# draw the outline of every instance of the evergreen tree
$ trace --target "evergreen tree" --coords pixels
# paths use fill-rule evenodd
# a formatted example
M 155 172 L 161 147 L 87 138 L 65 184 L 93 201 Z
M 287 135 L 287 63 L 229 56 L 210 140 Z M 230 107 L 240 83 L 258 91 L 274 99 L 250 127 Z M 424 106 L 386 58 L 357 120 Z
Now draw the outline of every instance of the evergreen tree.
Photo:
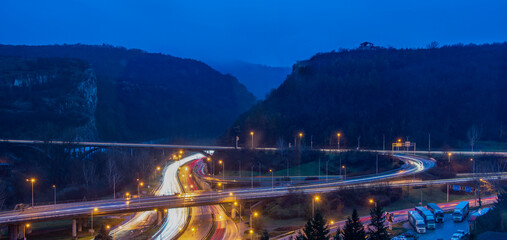
M 327 224 L 326 226 L 325 220 L 321 214 L 317 213 L 314 218 L 310 218 L 305 225 L 303 229 L 296 238 L 296 239 L 307 240 L 329 240 L 329 235 L 328 237 L 329 231 Z
M 363 224 L 361 223 L 356 209 L 354 209 L 351 217 L 347 217 L 346 225 L 345 226 L 343 230 L 343 239 L 346 240 L 364 240 L 366 237 L 366 235 Z
M 388 240 L 389 238 L 386 225 L 385 224 L 385 219 L 384 212 L 382 208 L 382 207 L 375 206 L 374 208 L 370 209 L 371 222 L 368 226 L 368 228 L 369 240 Z
M 341 240 L 343 239 L 343 235 L 342 231 L 338 225 L 336 232 L 336 236 L 335 234 L 334 240 Z
M 267 231 L 268 230 L 264 230 L 260 238 L 260 240 L 269 240 L 269 235 Z
M 112 238 L 109 234 L 109 233 L 106 229 L 104 225 L 101 225 L 101 226 L 98 233 L 95 237 L 94 240 L 112 240 Z

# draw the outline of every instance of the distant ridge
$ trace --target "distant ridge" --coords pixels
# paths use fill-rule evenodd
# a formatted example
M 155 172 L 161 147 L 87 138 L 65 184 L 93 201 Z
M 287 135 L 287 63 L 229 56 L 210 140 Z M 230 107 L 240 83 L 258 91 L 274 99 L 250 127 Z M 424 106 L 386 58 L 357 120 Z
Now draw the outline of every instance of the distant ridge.
M 95 121 L 99 138 L 104 140 L 117 141 L 144 141 L 154 139 L 165 139 L 172 142 L 210 142 L 230 125 L 238 115 L 247 110 L 256 101 L 253 95 L 231 75 L 223 75 L 202 62 L 190 59 L 183 59 L 167 55 L 151 53 L 135 49 L 128 49 L 106 45 L 99 46 L 75 44 L 75 45 L 23 46 L 0 45 L 0 56 L 12 56 L 34 58 L 50 58 L 55 57 L 80 59 L 90 64 L 97 77 L 97 108 L 95 112 Z
M 317 54 L 309 60 L 298 62 L 286 80 L 263 101 L 241 116 L 237 120 L 222 138 L 223 143 L 231 143 L 237 134 L 248 143 L 250 131 L 255 131 L 256 144 L 275 145 L 293 142 L 298 132 L 304 132 L 303 144 L 309 145 L 312 138 L 314 146 L 329 147 L 337 147 L 337 131 L 342 132 L 341 141 L 342 146 L 353 147 L 371 147 L 382 148 L 385 137 L 386 148 L 390 149 L 390 143 L 399 138 L 417 143 L 418 149 L 427 149 L 430 133 L 432 148 L 470 148 L 470 131 L 475 129 L 480 141 L 507 142 L 507 42 L 498 44 L 445 46 L 440 48 L 420 49 L 399 49 L 375 47 Z

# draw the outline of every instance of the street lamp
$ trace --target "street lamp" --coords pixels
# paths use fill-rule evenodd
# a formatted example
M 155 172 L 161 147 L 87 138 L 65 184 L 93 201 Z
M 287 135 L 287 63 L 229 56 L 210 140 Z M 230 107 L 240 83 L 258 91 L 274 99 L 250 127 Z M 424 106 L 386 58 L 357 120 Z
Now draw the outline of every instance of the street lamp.
M 145 184 L 143 182 L 139 182 L 137 190 L 138 190 L 138 201 L 140 201 L 141 196 L 140 191 L 140 187 L 141 187 Z
M 52 185 L 52 187 L 54 190 L 54 204 L 56 204 L 56 185 Z
M 319 201 L 320 199 L 320 197 L 319 196 L 315 196 L 312 200 L 312 217 L 316 216 L 315 215 L 315 201 Z
M 253 150 L 254 148 L 254 132 L 252 131 L 250 132 L 251 138 L 251 146 Z
M 338 143 L 338 150 L 340 150 L 340 139 L 341 133 L 337 133 Z
M 26 181 L 31 183 L 31 187 L 32 201 L 32 208 L 34 205 L 34 182 L 37 180 L 34 178 L 29 178 L 31 179 L 26 179 Z
M 344 169 L 344 176 L 343 180 L 346 180 L 347 173 L 345 165 L 342 165 L 342 169 Z
M 259 213 L 257 212 L 252 212 L 254 213 L 250 214 L 250 234 L 253 234 L 253 223 L 254 217 L 258 217 L 259 215 Z M 253 238 L 253 235 L 252 236 Z
M 91 214 L 91 228 L 90 233 L 91 231 L 91 236 L 93 236 L 94 231 L 93 220 L 94 212 L 98 212 L 98 207 L 97 209 L 96 207 L 92 209 Z
M 473 174 L 475 174 L 475 163 L 473 158 L 470 158 L 471 163 L 472 161 L 472 166 Z
M 269 169 L 270 174 L 271 172 L 272 178 L 272 192 L 274 189 L 274 171 L 273 173 L 272 169 Z
M 29 223 L 24 225 L 23 235 L 23 239 L 26 239 L 26 230 L 28 227 L 29 229 L 31 225 Z
M 369 203 L 372 204 L 374 204 L 375 208 L 377 208 L 377 202 L 372 199 L 369 199 Z
M 449 169 L 449 173 L 451 170 L 451 159 L 452 153 L 450 152 L 448 152 L 448 157 Z

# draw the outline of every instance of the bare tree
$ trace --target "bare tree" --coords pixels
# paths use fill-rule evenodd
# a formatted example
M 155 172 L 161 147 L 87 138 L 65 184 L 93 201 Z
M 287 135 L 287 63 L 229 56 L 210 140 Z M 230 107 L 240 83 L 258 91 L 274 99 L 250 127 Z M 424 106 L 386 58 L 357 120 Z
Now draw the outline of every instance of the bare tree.
M 471 146 L 471 150 L 473 154 L 474 151 L 474 147 L 475 143 L 479 140 L 482 132 L 476 125 L 472 125 L 469 129 L 467 133 L 467 135 L 469 142 Z
M 86 189 L 88 190 L 90 185 L 93 185 L 94 181 L 95 183 L 96 172 L 96 168 L 92 161 L 83 160 L 82 162 L 83 164 L 82 168 L 83 170 L 83 176 L 85 183 Z
M 118 170 L 118 167 L 115 158 L 111 156 L 108 156 L 107 163 L 107 175 L 109 186 L 111 186 L 111 188 L 114 188 L 116 184 L 120 181 L 122 176 L 121 175 Z

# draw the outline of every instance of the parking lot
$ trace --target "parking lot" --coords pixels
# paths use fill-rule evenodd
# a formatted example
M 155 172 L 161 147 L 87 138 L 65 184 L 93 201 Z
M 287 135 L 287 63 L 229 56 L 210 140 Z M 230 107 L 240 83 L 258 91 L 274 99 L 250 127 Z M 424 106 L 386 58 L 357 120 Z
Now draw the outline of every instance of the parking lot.
M 417 234 L 420 240 L 435 240 L 441 238 L 445 240 L 449 240 L 456 231 L 460 229 L 468 232 L 468 221 L 459 222 L 455 223 L 452 219 L 452 215 L 450 213 L 444 215 L 444 223 L 437 223 L 435 230 L 427 230 L 427 232 L 423 234 Z M 402 226 L 406 228 L 415 232 L 413 228 L 407 220 Z M 468 216 L 467 220 L 470 215 L 473 212 L 471 211 Z

